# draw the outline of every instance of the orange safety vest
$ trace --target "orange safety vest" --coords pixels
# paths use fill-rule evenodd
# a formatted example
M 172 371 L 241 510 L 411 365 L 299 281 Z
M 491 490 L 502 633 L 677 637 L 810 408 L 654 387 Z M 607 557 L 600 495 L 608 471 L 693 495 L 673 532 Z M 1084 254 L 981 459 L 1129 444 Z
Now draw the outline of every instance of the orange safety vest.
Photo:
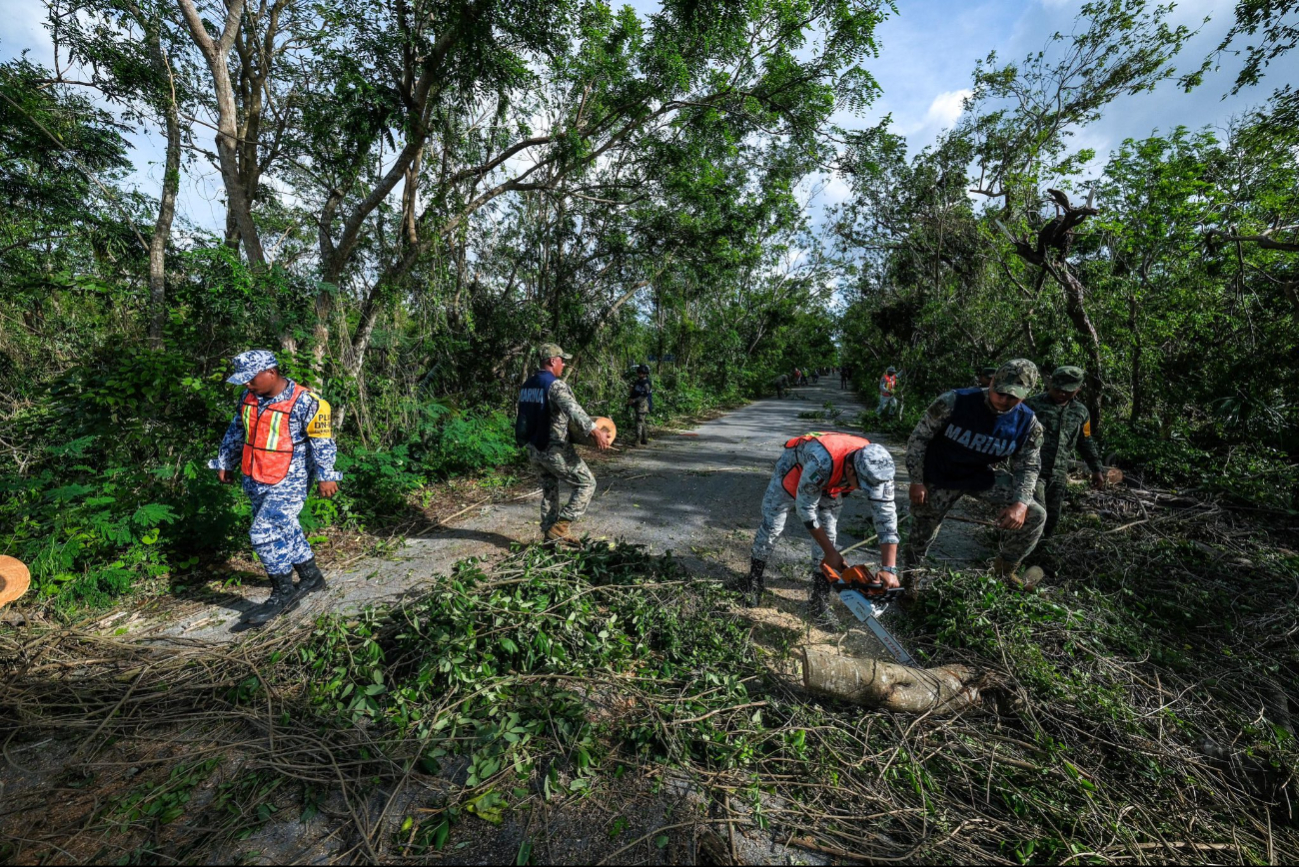
M 257 397 L 250 392 L 246 393 L 241 408 L 245 434 L 241 468 L 243 474 L 262 484 L 279 484 L 287 475 L 293 459 L 295 446 L 290 429 L 290 415 L 298 399 L 308 391 L 304 386 L 295 383 L 293 395 L 287 399 L 269 404 L 259 411 Z
M 887 396 L 892 396 L 896 388 L 897 379 L 896 375 L 892 376 L 885 374 L 882 378 L 882 392 Z
M 811 433 L 793 438 L 785 443 L 785 448 L 794 448 L 809 441 L 815 440 L 824 446 L 832 458 L 832 473 L 824 488 L 825 494 L 833 497 L 845 494 L 856 489 L 845 480 L 845 461 L 850 454 L 870 444 L 869 440 L 863 437 L 839 433 Z M 782 480 L 782 486 L 789 495 L 796 498 L 798 486 L 802 473 L 802 465 L 795 464 Z

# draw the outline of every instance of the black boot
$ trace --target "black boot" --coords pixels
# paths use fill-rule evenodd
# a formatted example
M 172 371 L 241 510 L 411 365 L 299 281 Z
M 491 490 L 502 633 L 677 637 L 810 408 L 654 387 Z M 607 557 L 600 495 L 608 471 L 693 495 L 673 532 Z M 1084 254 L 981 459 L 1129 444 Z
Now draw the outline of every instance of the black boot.
M 300 604 L 300 598 L 293 585 L 293 572 L 269 576 L 273 589 L 269 598 L 246 616 L 245 621 L 253 626 L 262 626 L 278 615 L 294 610 Z
M 315 591 L 328 589 L 325 577 L 313 558 L 293 566 L 298 573 L 300 580 L 296 590 L 301 597 Z
M 817 626 L 827 631 L 838 631 L 842 628 L 839 619 L 830 606 L 830 586 L 820 569 L 814 569 L 811 576 L 812 583 L 809 593 L 808 609 L 809 619 Z
M 752 607 L 764 587 L 764 574 L 766 562 L 751 557 L 751 563 L 749 572 L 742 576 L 735 577 L 725 582 L 724 588 L 744 595 L 745 606 Z
M 765 570 L 766 562 L 752 558 L 750 571 L 746 577 L 748 587 L 746 591 L 744 600 L 746 607 L 756 607 L 765 591 Z

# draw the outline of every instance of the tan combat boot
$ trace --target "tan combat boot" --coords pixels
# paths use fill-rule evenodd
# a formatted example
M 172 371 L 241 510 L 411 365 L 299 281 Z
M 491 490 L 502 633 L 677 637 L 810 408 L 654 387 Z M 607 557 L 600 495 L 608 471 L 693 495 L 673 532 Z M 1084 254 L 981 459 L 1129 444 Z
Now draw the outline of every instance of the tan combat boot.
M 1038 584 L 1043 578 L 1045 574 L 1041 568 L 1035 566 L 1027 569 L 1021 577 L 1017 572 L 1018 564 L 1009 564 L 999 555 L 993 562 L 993 572 L 1005 582 L 1016 589 L 1026 592 L 1034 592 Z
M 570 521 L 560 521 L 553 524 L 546 534 L 546 542 L 560 546 L 573 548 L 581 546 L 580 540 L 570 533 Z

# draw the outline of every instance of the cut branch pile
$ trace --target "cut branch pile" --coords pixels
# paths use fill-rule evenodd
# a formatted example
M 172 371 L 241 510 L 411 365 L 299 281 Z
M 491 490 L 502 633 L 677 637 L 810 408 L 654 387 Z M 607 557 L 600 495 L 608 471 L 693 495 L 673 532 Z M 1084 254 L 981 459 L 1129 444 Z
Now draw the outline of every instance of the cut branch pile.
M 982 670 L 997 684 L 983 703 L 948 718 L 894 714 L 814 699 L 773 674 L 722 590 L 683 573 L 675 563 L 627 548 L 571 553 L 527 549 L 486 573 L 468 563 L 426 595 L 389 609 L 256 635 L 233 647 L 140 643 L 69 629 L 32 628 L 0 634 L 0 738 L 8 766 L 0 838 L 11 860 L 75 862 L 128 858 L 189 862 L 233 857 L 287 836 L 297 848 L 276 853 L 339 861 L 423 862 L 461 841 L 481 855 L 496 837 L 526 840 L 535 859 L 659 863 L 684 840 L 743 862 L 799 848 L 845 861 L 1219 862 L 1296 859 L 1299 843 L 1289 805 L 1295 750 L 1286 725 L 1270 717 L 1256 659 L 1290 662 L 1281 643 L 1259 642 L 1255 657 L 1236 642 L 1225 657 L 1218 630 L 1280 637 L 1294 633 L 1293 601 L 1244 610 L 1238 597 L 1156 566 L 1158 544 L 1177 527 L 1191 536 L 1178 551 L 1245 544 L 1241 531 L 1197 506 L 1175 522 L 1161 514 L 1122 533 L 1078 529 L 1059 542 L 1070 559 L 1084 546 L 1121 546 L 1138 557 L 1131 570 L 1095 568 L 1050 597 L 1014 596 L 969 574 L 941 578 L 915 618 L 934 637 L 916 642 L 938 664 Z M 1187 624 L 1211 645 L 1174 659 L 1117 600 L 1140 578 L 1142 614 L 1157 619 L 1192 597 L 1212 599 L 1221 619 Z M 1269 600 L 1278 575 L 1260 563 L 1249 593 Z M 604 824 L 583 834 L 585 850 L 571 849 L 575 817 Z M 286 826 L 314 804 L 325 818 Z M 1095 504 L 1127 502 L 1131 495 L 1111 492 Z M 171 812 L 149 811 L 170 796 Z

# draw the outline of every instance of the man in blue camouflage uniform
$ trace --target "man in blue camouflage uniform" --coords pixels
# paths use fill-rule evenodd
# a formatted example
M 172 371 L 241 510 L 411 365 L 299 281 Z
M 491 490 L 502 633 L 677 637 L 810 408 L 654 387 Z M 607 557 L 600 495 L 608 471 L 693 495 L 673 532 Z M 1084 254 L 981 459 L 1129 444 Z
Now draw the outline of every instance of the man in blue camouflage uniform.
M 543 493 L 541 508 L 541 529 L 543 541 L 571 546 L 581 543 L 570 531 L 571 524 L 581 518 L 589 506 L 596 489 L 596 480 L 590 469 L 577 453 L 570 440 L 572 434 L 590 438 L 592 444 L 601 450 L 608 450 L 612 441 L 609 433 L 595 424 L 577 401 L 569 385 L 562 378 L 566 362 L 572 358 L 556 344 L 546 343 L 539 348 L 541 367 L 524 385 L 520 392 L 516 425 L 516 439 L 526 446 L 530 462 L 539 472 Z M 561 509 L 559 501 L 561 480 L 574 488 L 567 502 Z
M 945 515 L 965 496 L 1001 508 L 996 525 L 1003 532 L 993 572 L 1011 585 L 1029 590 L 1031 582 L 1020 578 L 1016 569 L 1038 544 L 1046 519 L 1046 510 L 1034 498 L 1041 466 L 1043 427 L 1023 402 L 1037 384 L 1037 367 L 1027 359 L 1015 359 L 1000 365 L 987 389 L 971 388 L 946 392 L 933 402 L 908 439 L 906 462 L 910 478 L 911 528 L 902 557 L 910 599 L 915 589 L 913 569 L 918 566 L 940 530 Z
M 242 487 L 252 502 L 253 516 L 249 540 L 271 579 L 272 593 L 268 600 L 246 616 L 247 623 L 258 626 L 298 606 L 301 596 L 327 586 L 297 517 L 305 504 L 312 476 L 319 484 L 320 495 L 332 499 L 343 475 L 334 469 L 337 449 L 332 437 L 329 405 L 322 398 L 281 374 L 275 356 L 267 350 L 251 350 L 236 356 L 229 383 L 245 386 L 234 416 L 223 438 L 218 457 L 208 463 L 224 484 L 234 483 L 236 469 L 244 472 Z M 255 440 L 261 428 L 257 421 L 267 414 L 274 420 L 276 407 L 287 407 L 288 434 L 277 452 L 271 452 Z M 269 455 L 285 473 L 279 481 L 269 481 L 279 473 L 264 474 L 249 461 L 256 450 Z M 296 588 L 292 580 L 295 569 L 301 580 Z
M 752 543 L 750 573 L 728 586 L 744 593 L 748 606 L 756 605 L 765 587 L 765 568 L 791 511 L 797 514 L 812 537 L 812 564 L 808 604 L 809 618 L 825 629 L 838 629 L 839 621 L 829 605 L 829 586 L 820 568 L 822 560 L 839 572 L 847 566 L 836 548 L 838 519 L 847 494 L 858 487 L 866 491 L 880 545 L 881 563 L 880 577 L 889 586 L 898 586 L 896 560 L 899 539 L 894 489 L 895 464 L 887 448 L 853 436 L 840 478 L 835 478 L 834 460 L 829 449 L 816 438 L 804 438 L 794 446 L 787 446 L 777 460 L 762 503 L 763 520 Z M 796 494 L 792 497 L 786 482 L 798 468 Z M 832 434 L 822 435 L 848 439 L 845 435 Z

